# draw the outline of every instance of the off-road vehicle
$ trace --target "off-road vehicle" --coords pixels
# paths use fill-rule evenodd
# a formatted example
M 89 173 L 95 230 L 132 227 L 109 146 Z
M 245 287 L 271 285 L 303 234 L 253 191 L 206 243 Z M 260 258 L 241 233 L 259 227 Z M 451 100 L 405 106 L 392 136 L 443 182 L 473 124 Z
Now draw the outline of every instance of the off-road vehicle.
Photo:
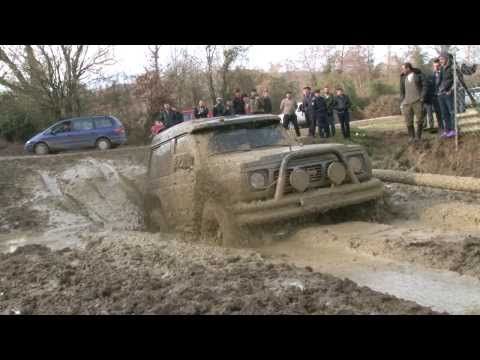
M 205 240 L 214 240 L 223 245 L 234 246 L 244 241 L 243 228 L 253 225 L 298 217 L 308 213 L 321 212 L 364 202 L 381 197 L 384 187 L 380 180 L 373 178 L 370 160 L 363 147 L 355 145 L 331 144 L 301 145 L 281 126 L 279 117 L 275 115 L 250 115 L 187 121 L 175 126 L 157 135 L 152 142 L 149 156 L 145 203 L 147 225 L 162 230 L 188 232 L 196 235 Z

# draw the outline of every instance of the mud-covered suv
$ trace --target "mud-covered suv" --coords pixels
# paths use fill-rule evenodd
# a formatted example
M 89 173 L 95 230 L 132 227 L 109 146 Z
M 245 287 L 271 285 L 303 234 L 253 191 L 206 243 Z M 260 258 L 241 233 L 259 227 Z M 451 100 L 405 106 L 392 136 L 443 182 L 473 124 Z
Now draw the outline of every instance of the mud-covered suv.
M 244 241 L 243 230 L 251 225 L 298 217 L 308 213 L 323 212 L 327 210 L 361 203 L 381 197 L 384 185 L 377 179 L 373 178 L 370 160 L 363 147 L 355 145 L 330 144 L 300 145 L 281 127 L 279 117 L 274 115 L 251 115 L 199 120 L 182 123 L 159 134 L 152 141 L 149 158 L 145 203 L 147 225 L 162 230 L 173 230 L 192 233 L 206 240 L 214 240 L 223 245 L 233 246 Z

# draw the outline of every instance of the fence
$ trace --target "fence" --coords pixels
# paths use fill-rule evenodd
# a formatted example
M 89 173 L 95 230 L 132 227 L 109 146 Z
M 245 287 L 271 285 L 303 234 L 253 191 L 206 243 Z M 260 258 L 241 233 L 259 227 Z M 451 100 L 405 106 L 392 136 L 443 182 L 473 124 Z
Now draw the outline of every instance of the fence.
M 455 129 L 457 134 L 455 139 L 456 143 L 456 147 L 458 150 L 459 134 L 472 132 L 480 134 L 480 83 L 469 82 L 468 77 L 472 76 L 478 71 L 477 64 L 466 63 L 462 58 L 458 56 L 458 48 L 454 46 L 450 50 L 453 59 L 454 75 L 454 102 L 455 124 Z

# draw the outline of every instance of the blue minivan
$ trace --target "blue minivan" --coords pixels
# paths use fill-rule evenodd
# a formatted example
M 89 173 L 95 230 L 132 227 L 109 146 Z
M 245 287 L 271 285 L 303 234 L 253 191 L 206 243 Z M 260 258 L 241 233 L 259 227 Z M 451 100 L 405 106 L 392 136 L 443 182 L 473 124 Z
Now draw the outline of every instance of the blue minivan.
M 126 143 L 127 139 L 124 126 L 118 119 L 112 116 L 101 116 L 92 116 L 73 118 L 58 122 L 36 135 L 26 142 L 24 147 L 27 152 L 32 152 L 39 155 L 47 154 L 51 152 L 96 147 L 101 150 L 105 150 Z

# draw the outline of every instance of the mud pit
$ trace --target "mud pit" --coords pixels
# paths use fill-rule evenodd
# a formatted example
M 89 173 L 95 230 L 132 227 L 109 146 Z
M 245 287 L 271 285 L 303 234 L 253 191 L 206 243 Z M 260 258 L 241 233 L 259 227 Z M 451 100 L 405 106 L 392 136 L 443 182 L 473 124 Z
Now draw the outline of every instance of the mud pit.
M 166 234 L 143 233 L 142 189 L 145 170 L 143 153 L 135 156 L 96 155 L 67 158 L 50 156 L 48 163 L 19 161 L 15 166 L 8 162 L 10 179 L 0 179 L 8 187 L 0 189 L 0 250 L 5 253 L 0 259 L 0 313 L 73 313 L 118 314 L 131 313 L 326 314 L 348 313 L 357 314 L 426 314 L 434 311 L 455 313 L 480 313 L 480 230 L 478 198 L 470 194 L 388 184 L 385 201 L 375 206 L 363 205 L 295 223 L 270 226 L 261 230 L 267 245 L 254 249 L 223 249 L 185 242 Z

